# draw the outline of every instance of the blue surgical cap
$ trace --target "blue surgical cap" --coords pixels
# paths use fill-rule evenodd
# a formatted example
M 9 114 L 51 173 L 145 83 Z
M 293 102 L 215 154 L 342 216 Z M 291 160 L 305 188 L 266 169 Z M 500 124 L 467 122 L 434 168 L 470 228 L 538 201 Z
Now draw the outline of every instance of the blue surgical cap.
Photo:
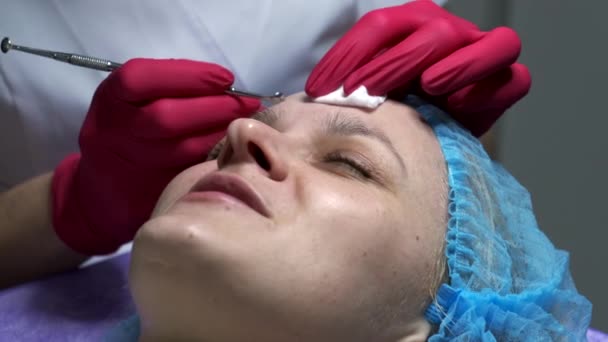
M 436 333 L 428 341 L 583 341 L 591 319 L 591 303 L 577 291 L 569 270 L 569 253 L 556 249 L 538 226 L 533 212 L 529 193 L 505 169 L 489 158 L 479 141 L 442 111 L 417 97 L 409 95 L 404 102 L 415 108 L 432 128 L 440 144 L 448 169 L 449 199 L 445 253 L 450 282 L 442 284 L 425 314 L 427 320 L 438 327 Z

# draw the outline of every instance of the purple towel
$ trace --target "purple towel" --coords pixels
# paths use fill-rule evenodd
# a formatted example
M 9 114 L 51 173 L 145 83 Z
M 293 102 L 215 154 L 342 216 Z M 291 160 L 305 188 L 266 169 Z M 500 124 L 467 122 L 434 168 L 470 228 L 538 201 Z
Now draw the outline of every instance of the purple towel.
M 135 308 L 128 289 L 127 276 L 130 254 L 124 254 L 86 268 L 53 276 L 48 278 L 7 289 L 0 292 L 0 341 L 101 341 L 116 324 L 135 313 Z
M 588 342 L 608 342 L 608 335 L 601 332 L 593 329 L 589 329 L 587 333 L 587 336 Z
M 122 321 L 135 315 L 135 308 L 128 288 L 127 277 L 130 254 L 124 254 L 86 268 L 58 275 L 5 290 L 0 292 L 0 341 L 101 341 Z M 608 335 L 590 328 L 587 334 L 588 342 L 608 342 Z

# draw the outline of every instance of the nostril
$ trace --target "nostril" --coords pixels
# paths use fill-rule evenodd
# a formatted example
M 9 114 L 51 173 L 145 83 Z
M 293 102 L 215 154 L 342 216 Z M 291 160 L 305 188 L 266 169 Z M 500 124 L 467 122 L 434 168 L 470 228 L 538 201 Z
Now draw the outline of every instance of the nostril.
M 251 142 L 249 143 L 248 144 L 248 150 L 250 154 L 256 161 L 259 166 L 265 170 L 268 171 L 270 170 L 270 164 L 264 153 L 259 146 Z

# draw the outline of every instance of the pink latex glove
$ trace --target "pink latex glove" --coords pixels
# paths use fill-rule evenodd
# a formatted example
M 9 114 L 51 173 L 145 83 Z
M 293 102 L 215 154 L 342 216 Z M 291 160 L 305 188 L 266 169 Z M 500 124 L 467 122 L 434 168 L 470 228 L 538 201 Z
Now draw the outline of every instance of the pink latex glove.
M 524 65 L 515 63 L 520 53 L 521 43 L 516 33 L 509 28 L 500 27 L 488 32 L 480 31 L 474 24 L 453 15 L 429 0 L 418 0 L 403 5 L 375 10 L 362 17 L 349 32 L 334 45 L 313 70 L 306 83 L 306 91 L 309 96 L 316 97 L 328 94 L 343 85 L 347 96 L 361 85 L 366 86 L 370 95 L 404 95 L 404 90 L 416 93 L 449 112 L 452 116 L 478 137 L 486 132 L 503 113 L 529 91 L 531 82 L 528 70 Z
M 53 223 L 56 233 L 71 249 L 87 255 L 110 253 L 122 244 L 131 240 L 140 226 L 147 220 L 162 190 L 175 175 L 190 166 L 203 161 L 214 144 L 222 138 L 229 123 L 236 118 L 252 115 L 260 106 L 259 100 L 228 95 L 224 92 L 234 81 L 232 73 L 219 65 L 185 60 L 167 60 L 135 59 L 129 61 L 106 78 L 97 89 L 80 132 L 79 142 L 81 153 L 68 156 L 56 169 L 52 180 Z

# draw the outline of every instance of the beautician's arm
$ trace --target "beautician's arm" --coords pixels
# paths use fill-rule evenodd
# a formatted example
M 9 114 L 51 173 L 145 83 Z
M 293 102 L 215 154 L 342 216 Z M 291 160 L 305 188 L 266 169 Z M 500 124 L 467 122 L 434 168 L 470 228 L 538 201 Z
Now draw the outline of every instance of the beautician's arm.
M 0 287 L 37 278 L 52 273 L 74 268 L 87 258 L 83 255 L 99 255 L 111 253 L 131 239 L 148 217 L 158 197 L 170 179 L 186 165 L 193 165 L 201 161 L 217 141 L 231 121 L 237 118 L 249 116 L 261 107 L 260 99 L 231 96 L 224 91 L 235 82 L 232 72 L 216 64 L 178 59 L 132 59 L 108 76 L 97 88 L 80 132 L 78 141 L 81 153 L 67 155 L 54 169 L 54 176 L 50 173 L 28 181 L 0 195 Z M 61 228 L 60 239 L 53 228 L 51 222 Z M 92 192 L 97 196 L 86 196 Z
M 66 246 L 56 235 L 51 224 L 51 194 L 50 189 L 52 177 L 52 173 L 47 173 L 20 184 L 5 192 L 0 194 L 0 288 L 6 287 L 38 278 L 50 274 L 75 268 L 88 257 L 77 253 Z

